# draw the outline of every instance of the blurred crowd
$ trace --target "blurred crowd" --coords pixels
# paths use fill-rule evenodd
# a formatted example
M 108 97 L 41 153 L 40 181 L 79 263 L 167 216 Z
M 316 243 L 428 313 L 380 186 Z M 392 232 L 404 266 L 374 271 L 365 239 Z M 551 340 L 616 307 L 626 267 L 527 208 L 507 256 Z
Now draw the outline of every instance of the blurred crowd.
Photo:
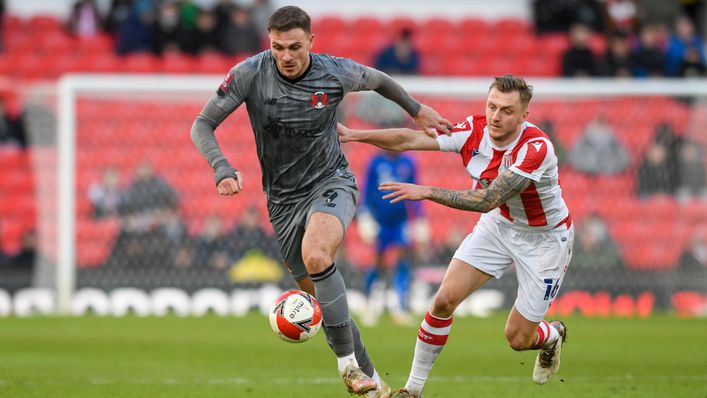
M 195 55 L 208 51 L 215 51 L 229 55 L 255 53 L 263 49 L 268 16 L 274 11 L 267 0 L 255 0 L 244 5 L 232 0 L 220 0 L 211 7 L 202 7 L 191 0 L 112 0 L 107 14 L 101 14 L 95 0 L 76 0 L 66 26 L 77 37 L 89 37 L 105 31 L 115 38 L 118 54 L 149 51 L 157 55 L 172 51 L 179 51 L 189 54 Z
M 704 33 L 703 18 L 705 5 L 704 1 L 624 0 L 535 0 L 534 5 L 536 28 L 537 33 L 569 32 L 570 46 L 563 55 L 562 74 L 568 77 L 612 76 L 617 77 L 692 77 L 705 75 L 705 44 L 702 38 Z M 593 47 L 592 39 L 598 36 L 603 39 L 605 49 Z

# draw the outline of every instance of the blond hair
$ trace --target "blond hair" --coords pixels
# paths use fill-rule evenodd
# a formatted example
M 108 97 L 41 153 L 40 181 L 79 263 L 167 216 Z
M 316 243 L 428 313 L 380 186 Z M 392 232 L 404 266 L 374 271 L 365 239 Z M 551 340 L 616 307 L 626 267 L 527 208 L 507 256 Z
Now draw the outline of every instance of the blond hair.
M 503 93 L 518 92 L 522 103 L 526 107 L 528 106 L 533 94 L 533 87 L 526 82 L 523 78 L 517 77 L 510 74 L 495 77 L 489 88 L 489 92 L 494 88 Z

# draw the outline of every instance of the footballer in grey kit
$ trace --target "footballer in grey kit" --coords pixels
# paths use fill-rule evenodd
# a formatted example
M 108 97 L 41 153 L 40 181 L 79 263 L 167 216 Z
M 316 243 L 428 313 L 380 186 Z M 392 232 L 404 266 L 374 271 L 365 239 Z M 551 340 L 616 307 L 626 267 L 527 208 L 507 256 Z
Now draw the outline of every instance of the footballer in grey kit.
M 370 397 L 387 397 L 391 391 L 380 379 L 363 345 L 358 328 L 349 314 L 344 280 L 333 262 L 336 251 L 355 213 L 358 196 L 355 179 L 342 152 L 336 130 L 336 109 L 346 93 L 371 89 L 400 105 L 424 131 L 436 136 L 436 131 L 449 132 L 451 124 L 430 108 L 419 103 L 386 74 L 348 59 L 310 53 L 314 40 L 308 15 L 298 7 L 286 6 L 275 11 L 270 18 L 268 29 L 271 48 L 240 63 L 231 70 L 195 121 L 191 132 L 192 140 L 212 167 L 218 192 L 222 195 L 236 195 L 243 189 L 243 177 L 222 154 L 213 132 L 224 119 L 245 102 L 255 136 L 258 155 L 263 175 L 263 186 L 267 196 L 269 217 L 273 226 L 283 260 L 302 290 L 314 295 L 322 306 L 324 330 L 329 344 L 336 355 L 338 369 L 349 392 Z

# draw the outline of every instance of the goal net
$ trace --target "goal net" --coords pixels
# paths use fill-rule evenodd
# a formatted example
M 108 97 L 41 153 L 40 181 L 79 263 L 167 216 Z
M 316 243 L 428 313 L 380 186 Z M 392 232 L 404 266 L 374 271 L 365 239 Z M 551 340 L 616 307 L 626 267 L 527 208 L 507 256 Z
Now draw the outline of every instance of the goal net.
M 36 220 L 40 252 L 32 281 L 34 290 L 15 293 L 37 294 L 28 304 L 13 308 L 82 313 L 88 310 L 100 313 L 133 311 L 144 314 L 217 312 L 234 313 L 263 305 L 280 289 L 295 286 L 281 264 L 268 220 L 255 144 L 245 108 L 238 109 L 216 132 L 225 154 L 243 174 L 246 190 L 235 198 L 217 195 L 210 168 L 190 141 L 190 128 L 196 115 L 221 82 L 218 76 L 71 75 L 59 81 L 55 103 L 45 99 L 45 111 L 56 106 L 56 137 L 34 147 L 27 161 L 32 165 L 38 209 Z M 549 132 L 560 160 L 560 182 L 577 229 L 573 261 L 552 311 L 593 315 L 646 315 L 656 310 L 676 310 L 686 315 L 704 312 L 707 289 L 707 201 L 705 186 L 705 147 L 707 143 L 707 82 L 683 80 L 572 80 L 528 78 L 535 90 L 528 120 Z M 427 201 L 423 206 L 430 233 L 417 234 L 412 262 L 415 279 L 410 296 L 423 310 L 460 240 L 471 231 L 479 215 L 457 211 Z M 483 114 L 490 79 L 400 78 L 401 84 L 452 122 L 463 121 L 469 114 Z M 376 94 L 350 96 L 340 109 L 341 120 L 352 127 L 409 125 L 409 118 Z M 451 154 L 415 153 L 420 183 L 458 189 L 471 186 L 460 159 Z M 363 270 L 374 263 L 373 246 L 362 239 L 355 222 L 348 232 L 336 262 L 344 269 L 350 290 L 361 290 Z M 489 283 L 487 293 L 468 306 L 469 313 L 488 307 L 511 306 L 518 286 L 514 274 Z M 377 149 L 359 144 L 345 144 L 345 151 L 362 189 L 367 164 Z M 51 136 L 52 125 L 37 123 L 48 113 L 39 111 L 28 116 L 35 121 L 35 137 Z

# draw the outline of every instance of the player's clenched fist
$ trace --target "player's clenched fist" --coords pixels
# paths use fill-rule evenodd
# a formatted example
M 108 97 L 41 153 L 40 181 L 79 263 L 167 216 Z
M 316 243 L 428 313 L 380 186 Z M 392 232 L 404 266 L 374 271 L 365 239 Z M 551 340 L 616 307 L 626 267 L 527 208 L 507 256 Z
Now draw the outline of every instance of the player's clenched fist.
M 226 196 L 231 196 L 239 193 L 243 188 L 243 180 L 240 172 L 233 170 L 234 177 L 226 177 L 220 180 L 217 185 L 218 194 Z

